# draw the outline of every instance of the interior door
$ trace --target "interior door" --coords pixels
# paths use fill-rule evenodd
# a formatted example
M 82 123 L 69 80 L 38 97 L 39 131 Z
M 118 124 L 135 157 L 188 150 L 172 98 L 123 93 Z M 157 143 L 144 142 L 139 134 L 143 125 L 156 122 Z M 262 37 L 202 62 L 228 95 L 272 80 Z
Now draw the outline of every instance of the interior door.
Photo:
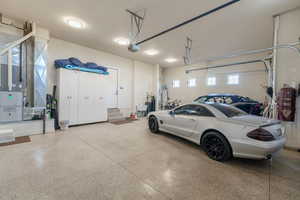
M 196 116 L 190 115 L 190 111 L 192 107 L 191 105 L 185 105 L 175 109 L 173 114 L 169 116 L 168 120 L 165 121 L 165 128 L 170 131 L 174 133 L 185 137 L 189 137 L 193 135 L 195 133 L 195 129 L 197 125 L 198 121 Z
M 118 69 L 114 69 L 110 68 L 108 69 L 109 75 L 103 76 L 103 77 L 106 81 L 106 86 L 105 84 L 106 90 L 106 96 L 108 105 L 106 106 L 109 108 L 117 108 L 118 106 L 118 75 L 119 71 Z

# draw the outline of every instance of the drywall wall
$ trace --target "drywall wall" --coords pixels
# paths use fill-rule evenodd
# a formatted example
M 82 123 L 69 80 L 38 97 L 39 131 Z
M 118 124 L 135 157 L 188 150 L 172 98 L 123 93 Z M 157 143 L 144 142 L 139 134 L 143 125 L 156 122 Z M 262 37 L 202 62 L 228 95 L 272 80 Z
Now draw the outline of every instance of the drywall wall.
M 298 84 L 300 84 L 300 55 L 293 51 L 289 49 L 279 49 L 277 53 L 277 84 L 278 90 L 283 87 L 283 84 L 288 84 L 291 86 L 298 88 Z M 280 25 L 278 35 L 278 43 L 281 44 L 291 43 L 299 41 L 300 35 L 300 9 L 297 9 L 280 15 Z M 287 137 L 288 137 L 287 144 L 288 147 L 300 149 L 300 96 L 297 99 L 297 111 L 296 118 L 295 122 L 290 123 L 286 123 Z
M 133 97 L 133 107 L 135 110 L 137 105 L 144 105 L 148 94 L 153 96 L 154 88 L 154 79 L 153 75 L 154 71 L 154 66 L 150 66 L 144 63 L 138 61 L 134 61 L 133 72 L 133 86 L 134 90 Z
M 174 99 L 178 99 L 185 103 L 191 102 L 196 98 L 200 96 L 205 95 L 212 93 L 227 93 L 236 94 L 249 97 L 262 102 L 265 100 L 265 91 L 261 85 L 267 85 L 267 75 L 265 71 L 265 66 L 261 63 L 257 63 L 253 64 L 250 64 L 230 67 L 214 69 L 199 71 L 195 71 L 188 74 L 185 73 L 185 70 L 192 67 L 166 68 L 163 73 L 164 77 L 164 83 L 167 87 L 169 92 L 169 97 L 174 100 Z M 232 74 L 239 74 L 239 85 L 227 85 L 227 76 Z M 208 64 L 211 65 L 222 64 L 234 62 L 243 60 L 237 59 L 229 59 Z M 207 77 L 216 77 L 216 86 L 207 86 Z M 197 86 L 190 88 L 187 85 L 187 80 L 195 78 L 197 82 Z M 172 88 L 172 80 L 180 80 L 180 88 Z M 194 66 L 195 67 L 204 67 L 209 66 L 206 64 Z M 242 58 L 244 60 L 248 60 L 252 58 Z
M 154 88 L 154 78 L 155 80 L 154 74 L 155 66 L 141 62 L 136 61 L 107 53 L 82 46 L 54 38 L 51 38 L 49 42 L 48 49 L 48 92 L 51 93 L 52 91 L 53 85 L 56 85 L 56 70 L 54 66 L 54 60 L 59 59 L 63 59 L 71 57 L 76 57 L 85 62 L 94 62 L 102 66 L 118 68 L 120 73 L 119 82 L 119 106 L 125 115 L 127 116 L 134 111 L 136 105 L 145 102 L 147 92 L 153 94 Z
M 283 87 L 283 84 L 288 84 L 296 87 L 300 82 L 300 54 L 290 49 L 278 49 L 277 60 L 277 85 L 279 89 Z M 278 44 L 283 44 L 292 43 L 296 42 L 300 40 L 300 8 L 295 10 L 291 11 L 280 16 L 280 22 L 278 36 Z

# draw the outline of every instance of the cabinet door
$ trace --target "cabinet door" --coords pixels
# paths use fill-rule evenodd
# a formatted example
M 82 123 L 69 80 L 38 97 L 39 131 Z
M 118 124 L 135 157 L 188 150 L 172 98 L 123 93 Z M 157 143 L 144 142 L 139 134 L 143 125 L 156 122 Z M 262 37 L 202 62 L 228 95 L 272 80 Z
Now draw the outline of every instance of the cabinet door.
M 109 84 L 106 79 L 102 76 L 94 78 L 94 82 L 96 83 L 96 87 L 94 89 L 94 100 L 93 107 L 94 105 L 95 114 L 94 116 L 96 121 L 107 121 L 107 109 L 109 102 L 110 98 L 108 98 L 108 91 L 109 87 L 106 86 Z
M 85 72 L 80 72 L 79 77 L 79 83 L 78 102 L 78 117 L 79 123 L 83 124 L 84 123 L 89 123 L 93 122 L 93 116 L 92 118 L 93 112 L 91 109 L 92 101 L 91 97 L 92 91 L 91 85 L 93 84 L 91 79 L 90 78 L 90 74 Z
M 107 120 L 107 108 L 105 88 L 107 87 L 105 80 L 102 75 L 97 74 L 87 73 L 81 72 L 79 78 L 79 101 L 78 108 L 79 112 L 78 119 L 81 124 L 85 123 L 89 123 L 105 121 Z
M 77 115 L 78 117 L 77 106 L 78 80 L 78 72 L 64 69 L 60 69 L 59 82 L 59 119 L 60 121 L 64 120 L 68 120 L 70 121 L 70 125 L 74 125 L 77 124 Z

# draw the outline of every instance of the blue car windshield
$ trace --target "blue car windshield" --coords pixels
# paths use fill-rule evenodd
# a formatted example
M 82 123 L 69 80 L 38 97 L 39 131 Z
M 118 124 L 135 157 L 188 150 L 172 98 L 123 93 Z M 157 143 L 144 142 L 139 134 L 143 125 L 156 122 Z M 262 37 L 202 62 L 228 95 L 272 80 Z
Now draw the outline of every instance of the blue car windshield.
M 221 112 L 229 118 L 238 116 L 247 115 L 247 113 L 241 110 L 234 107 L 223 104 L 209 104 L 213 107 Z
M 195 102 L 202 103 L 206 102 L 208 98 L 207 96 L 202 96 L 204 97 L 199 97 L 199 98 L 195 100 Z

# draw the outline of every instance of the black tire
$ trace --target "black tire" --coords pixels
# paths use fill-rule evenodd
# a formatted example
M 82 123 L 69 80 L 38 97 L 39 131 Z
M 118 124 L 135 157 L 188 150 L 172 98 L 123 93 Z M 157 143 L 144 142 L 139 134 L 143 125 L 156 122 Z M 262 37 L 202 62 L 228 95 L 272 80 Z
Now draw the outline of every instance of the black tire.
M 152 133 L 158 133 L 159 131 L 159 125 L 157 120 L 155 116 L 150 116 L 148 120 L 148 124 L 149 128 Z
M 211 131 L 212 132 L 208 132 L 203 136 L 201 144 L 202 147 L 208 156 L 210 158 L 214 160 L 222 162 L 225 161 L 229 160 L 232 156 L 231 146 L 223 135 L 217 132 Z

